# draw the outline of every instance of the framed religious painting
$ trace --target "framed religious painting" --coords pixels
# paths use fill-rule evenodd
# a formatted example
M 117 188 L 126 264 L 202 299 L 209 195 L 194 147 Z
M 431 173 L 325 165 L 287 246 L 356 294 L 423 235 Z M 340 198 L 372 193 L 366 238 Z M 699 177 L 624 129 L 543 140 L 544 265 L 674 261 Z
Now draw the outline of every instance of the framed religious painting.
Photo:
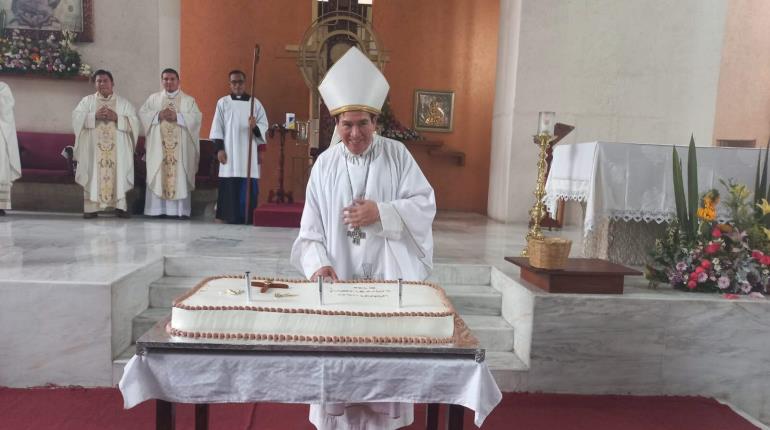
M 63 31 L 71 31 L 77 33 L 76 42 L 93 42 L 94 38 L 93 6 L 94 0 L 0 0 L 0 36 L 14 30 L 33 39 L 46 39 L 53 33 L 59 33 Z
M 416 130 L 429 132 L 451 132 L 453 128 L 454 91 L 440 91 L 417 89 L 414 96 L 414 127 Z

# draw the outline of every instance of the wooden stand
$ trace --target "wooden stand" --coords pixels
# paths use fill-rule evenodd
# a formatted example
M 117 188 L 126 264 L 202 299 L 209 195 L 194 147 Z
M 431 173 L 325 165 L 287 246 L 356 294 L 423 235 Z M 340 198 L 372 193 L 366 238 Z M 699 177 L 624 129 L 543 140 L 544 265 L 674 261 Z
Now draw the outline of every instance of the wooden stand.
M 297 131 L 288 129 L 282 124 L 275 124 L 269 129 L 268 134 L 270 138 L 273 138 L 276 131 L 280 134 L 280 149 L 279 172 L 279 185 L 277 190 L 269 190 L 268 202 L 273 203 L 294 203 L 293 196 L 291 191 L 286 192 L 284 189 L 284 174 L 285 152 L 285 139 L 287 133 L 291 133 L 292 137 L 296 139 Z
M 596 259 L 570 258 L 564 270 L 551 270 L 535 268 L 529 264 L 529 259 L 525 257 L 505 257 L 506 260 L 520 267 L 521 271 L 521 278 L 550 293 L 601 294 L 623 294 L 624 276 L 635 276 L 642 275 L 642 273 L 630 268 L 604 260 Z

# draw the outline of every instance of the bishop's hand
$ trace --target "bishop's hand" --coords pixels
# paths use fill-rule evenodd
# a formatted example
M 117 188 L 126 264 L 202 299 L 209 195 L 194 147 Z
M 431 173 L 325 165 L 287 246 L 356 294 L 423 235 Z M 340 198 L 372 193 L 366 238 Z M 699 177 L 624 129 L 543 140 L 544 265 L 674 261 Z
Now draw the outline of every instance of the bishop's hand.
M 311 276 L 310 280 L 314 282 L 318 280 L 319 276 L 323 279 L 330 278 L 334 281 L 338 281 L 337 274 L 331 266 L 324 266 L 319 269 Z
M 250 116 L 249 119 L 249 127 L 250 129 L 254 129 L 257 125 L 257 121 L 255 117 L 254 116 Z
M 355 199 L 352 205 L 343 208 L 343 222 L 350 227 L 362 227 L 370 225 L 376 222 L 380 219 L 380 216 L 377 203 L 371 200 L 359 199 Z

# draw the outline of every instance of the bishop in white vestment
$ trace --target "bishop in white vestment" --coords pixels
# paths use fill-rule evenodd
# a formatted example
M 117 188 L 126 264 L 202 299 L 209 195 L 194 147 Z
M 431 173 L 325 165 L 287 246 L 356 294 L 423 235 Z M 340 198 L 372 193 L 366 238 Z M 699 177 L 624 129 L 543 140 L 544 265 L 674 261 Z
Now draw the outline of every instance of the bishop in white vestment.
M 146 133 L 145 148 L 146 146 L 147 185 L 144 214 L 152 216 L 168 216 L 186 218 L 191 215 L 191 193 L 195 186 L 195 178 L 200 157 L 199 136 L 202 115 L 194 99 L 179 89 L 179 73 L 173 69 L 165 69 L 161 74 L 161 79 L 164 90 L 151 95 L 140 109 L 139 115 Z
M 432 225 L 436 210 L 434 191 L 406 147 L 401 142 L 375 135 L 376 120 L 389 88 L 384 77 L 368 58 L 355 48 L 351 48 L 327 73 L 318 89 L 337 122 L 336 132 L 343 142 L 335 144 L 319 156 L 311 171 L 299 235 L 292 248 L 291 263 L 311 280 L 320 276 L 335 279 L 398 279 L 422 281 L 428 277 L 432 269 L 433 244 Z M 412 404 L 393 403 L 311 405 L 310 420 L 320 429 L 394 429 L 409 425 L 413 420 Z
M 11 209 L 11 189 L 13 182 L 21 176 L 21 169 L 18 145 L 13 111 L 14 103 L 14 99 L 10 89 L 6 83 L 0 81 L 0 216 L 5 214 L 5 210 Z
M 84 188 L 84 218 L 95 218 L 99 211 L 109 208 L 115 208 L 118 217 L 128 217 L 125 195 L 134 185 L 134 152 L 140 129 L 140 123 L 135 110 L 128 100 L 114 93 L 112 75 L 107 71 L 99 70 L 93 75 L 97 92 L 82 99 L 73 112 L 72 117 L 75 136 L 74 159 L 78 162 L 74 180 Z
M 219 183 L 216 219 L 231 224 L 239 224 L 248 223 L 257 204 L 260 169 L 258 158 L 258 147 L 267 143 L 265 139 L 268 128 L 268 121 L 265 109 L 259 101 L 254 98 L 254 109 L 250 113 L 251 95 L 245 93 L 245 73 L 236 70 L 231 72 L 229 76 L 232 93 L 218 100 L 210 132 L 210 138 L 215 144 L 220 165 L 219 170 Z M 244 219 L 246 211 L 246 177 L 251 177 L 249 219 Z M 249 133 L 253 134 L 252 140 L 250 173 L 248 171 Z

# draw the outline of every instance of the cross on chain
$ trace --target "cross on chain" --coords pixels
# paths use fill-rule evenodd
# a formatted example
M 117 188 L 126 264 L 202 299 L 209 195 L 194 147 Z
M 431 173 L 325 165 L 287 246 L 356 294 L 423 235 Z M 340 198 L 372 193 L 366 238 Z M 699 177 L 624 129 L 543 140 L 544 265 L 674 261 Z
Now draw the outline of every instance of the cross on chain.
M 352 243 L 356 245 L 360 245 L 361 239 L 366 239 L 366 233 L 362 231 L 360 227 L 356 227 L 352 230 L 347 231 L 347 236 L 351 238 L 352 238 Z
M 252 281 L 251 284 L 253 287 L 260 288 L 260 293 L 266 293 L 271 288 L 287 289 L 290 287 L 286 284 L 278 283 L 274 283 L 270 280 L 265 280 L 264 282 L 260 281 Z

